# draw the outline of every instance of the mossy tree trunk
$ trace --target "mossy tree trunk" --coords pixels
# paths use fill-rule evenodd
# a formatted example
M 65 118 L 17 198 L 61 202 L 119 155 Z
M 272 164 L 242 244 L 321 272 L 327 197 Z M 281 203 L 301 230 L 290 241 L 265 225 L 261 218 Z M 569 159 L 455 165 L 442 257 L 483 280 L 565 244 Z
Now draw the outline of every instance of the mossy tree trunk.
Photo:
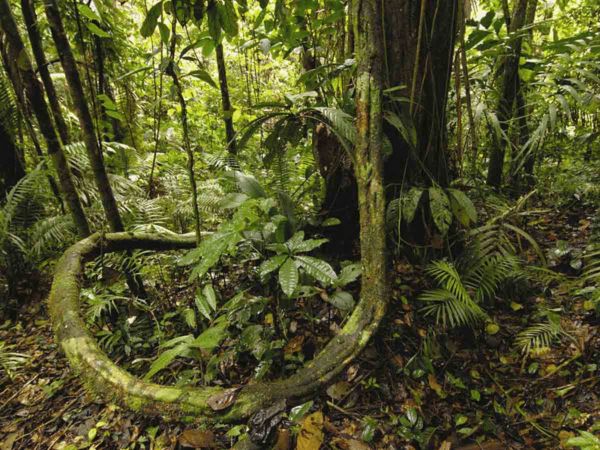
M 41 133 L 46 141 L 49 154 L 57 172 L 62 192 L 80 236 L 84 237 L 90 234 L 90 228 L 73 182 L 71 172 L 60 140 L 47 107 L 41 87 L 36 77 L 30 60 L 21 38 L 13 15 L 8 0 L 0 0 L 0 26 L 8 41 L 8 54 L 15 63 L 28 100 L 37 119 Z

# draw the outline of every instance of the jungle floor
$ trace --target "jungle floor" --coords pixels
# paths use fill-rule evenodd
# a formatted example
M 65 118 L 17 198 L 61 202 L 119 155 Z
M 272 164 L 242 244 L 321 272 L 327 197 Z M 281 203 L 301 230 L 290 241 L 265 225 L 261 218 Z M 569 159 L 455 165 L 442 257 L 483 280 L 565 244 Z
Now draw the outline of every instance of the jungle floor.
M 598 315 L 587 308 L 583 297 L 577 297 L 560 283 L 547 286 L 541 293 L 508 304 L 495 304 L 492 313 L 500 329 L 493 334 L 456 333 L 448 347 L 454 350 L 434 362 L 434 374 L 417 365 L 414 358 L 426 333 L 417 323 L 411 302 L 396 300 L 383 327 L 367 349 L 332 386 L 316 395 L 307 419 L 296 424 L 285 419 L 274 426 L 273 445 L 256 448 L 316 448 L 322 440 L 324 448 L 360 450 L 372 448 L 393 449 L 411 448 L 456 449 L 562 449 L 566 440 L 600 420 L 600 338 Z M 98 402 L 87 395 L 54 342 L 44 303 L 48 282 L 42 282 L 32 293 L 30 303 L 22 308 L 19 321 L 0 324 L 0 339 L 13 346 L 12 351 L 29 355 L 27 362 L 10 378 L 0 371 L 0 446 L 1 450 L 30 449 L 126 448 L 130 449 L 231 448 L 244 426 L 205 426 L 201 424 L 168 422 L 135 414 L 115 406 Z M 559 241 L 561 250 L 555 252 L 554 269 L 572 276 L 574 258 L 588 242 L 596 212 L 574 205 L 561 211 L 549 210 L 531 220 L 528 229 L 548 253 L 556 249 Z M 563 325 L 572 336 L 543 354 L 523 358 L 513 345 L 513 335 L 540 302 L 564 308 Z M 395 266 L 395 298 L 414 298 L 424 287 L 423 269 L 399 262 Z M 303 436 L 300 443 L 296 443 L 297 435 Z

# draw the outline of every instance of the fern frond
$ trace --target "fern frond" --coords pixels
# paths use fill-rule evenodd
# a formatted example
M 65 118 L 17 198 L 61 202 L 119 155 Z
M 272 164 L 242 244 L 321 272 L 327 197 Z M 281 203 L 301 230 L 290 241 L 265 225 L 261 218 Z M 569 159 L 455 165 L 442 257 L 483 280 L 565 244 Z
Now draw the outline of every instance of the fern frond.
M 461 299 L 455 297 L 453 293 L 445 289 L 435 289 L 427 291 L 420 296 L 418 299 L 429 304 L 422 308 L 425 316 L 433 316 L 437 324 L 441 325 L 445 328 L 452 328 L 460 326 L 473 326 L 487 318 L 487 315 L 480 306 L 467 296 Z
M 538 323 L 531 326 L 520 332 L 515 339 L 515 345 L 521 349 L 522 353 L 527 355 L 533 350 L 537 350 L 546 347 L 550 347 L 552 343 L 559 339 L 564 333 L 559 323 L 551 321 L 546 323 Z

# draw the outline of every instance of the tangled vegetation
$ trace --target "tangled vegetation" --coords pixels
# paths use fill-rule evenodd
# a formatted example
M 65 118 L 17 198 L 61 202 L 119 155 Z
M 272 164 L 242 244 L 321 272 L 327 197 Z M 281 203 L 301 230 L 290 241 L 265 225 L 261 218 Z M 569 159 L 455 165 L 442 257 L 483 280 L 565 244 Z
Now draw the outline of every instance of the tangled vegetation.
M 600 26 L 600 6 L 593 0 L 258 0 L 0 0 L 0 438 L 3 448 L 78 448 L 394 449 L 559 448 L 600 449 Z

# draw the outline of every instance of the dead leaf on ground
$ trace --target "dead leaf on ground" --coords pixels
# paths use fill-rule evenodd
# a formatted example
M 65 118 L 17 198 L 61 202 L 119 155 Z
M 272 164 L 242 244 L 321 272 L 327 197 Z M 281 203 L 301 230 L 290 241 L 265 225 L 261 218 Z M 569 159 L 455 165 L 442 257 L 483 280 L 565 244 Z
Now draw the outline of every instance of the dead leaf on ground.
M 334 400 L 340 400 L 344 398 L 350 389 L 351 388 L 351 384 L 345 381 L 341 381 L 328 387 L 326 391 L 329 396 Z
M 213 410 L 217 411 L 225 409 L 232 405 L 236 399 L 239 388 L 231 388 L 223 391 L 208 398 L 207 403 Z
M 215 448 L 216 446 L 214 433 L 209 430 L 202 430 L 186 429 L 179 437 L 179 444 L 184 447 L 195 448 L 195 449 L 202 448 Z
M 305 338 L 302 334 L 297 336 L 293 337 L 287 344 L 284 349 L 284 354 L 288 355 L 299 352 L 302 350 L 302 345 L 304 342 Z
M 451 442 L 444 440 L 441 444 L 438 450 L 451 450 L 451 446 L 452 446 Z
M 276 442 L 272 450 L 289 450 L 291 447 L 291 437 L 290 430 L 286 428 L 283 428 L 278 430 Z
M 324 434 L 322 430 L 324 422 L 324 418 L 321 411 L 317 411 L 304 419 L 302 423 L 302 427 L 298 435 L 296 450 L 319 450 L 324 439 Z

